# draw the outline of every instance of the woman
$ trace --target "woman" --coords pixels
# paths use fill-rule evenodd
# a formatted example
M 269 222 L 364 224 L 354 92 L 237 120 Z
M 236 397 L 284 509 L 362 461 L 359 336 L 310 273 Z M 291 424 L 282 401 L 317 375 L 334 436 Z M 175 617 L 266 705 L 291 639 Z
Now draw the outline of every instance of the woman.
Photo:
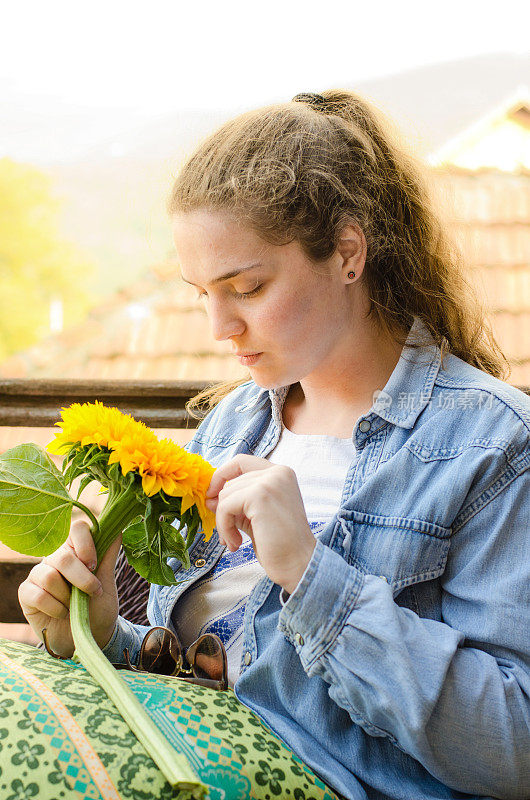
M 249 368 L 250 380 L 209 393 L 211 410 L 187 447 L 217 466 L 209 491 L 209 505 L 216 512 L 217 534 L 206 544 L 200 536 L 192 548 L 190 571 L 170 561 L 180 582 L 178 587 L 152 587 L 148 609 L 151 623 L 172 626 L 186 644 L 206 629 L 222 634 L 228 645 L 230 679 L 240 700 L 259 714 L 329 785 L 347 798 L 529 797 L 530 791 L 530 685 L 528 620 L 530 483 L 530 399 L 503 381 L 503 358 L 465 279 L 419 168 L 391 135 L 388 126 L 362 98 L 345 91 L 329 91 L 243 114 L 209 137 L 186 162 L 175 183 L 169 205 L 182 277 L 204 296 L 214 339 L 229 340 L 236 356 Z M 24 613 L 38 635 L 46 625 L 51 646 L 62 655 L 71 655 L 68 581 L 91 593 L 94 636 L 110 660 L 119 661 L 126 646 L 135 659 L 146 628 L 118 618 L 114 576 L 117 542 L 93 576 L 88 569 L 96 554 L 86 526 L 77 525 L 65 546 L 35 568 L 19 592 Z

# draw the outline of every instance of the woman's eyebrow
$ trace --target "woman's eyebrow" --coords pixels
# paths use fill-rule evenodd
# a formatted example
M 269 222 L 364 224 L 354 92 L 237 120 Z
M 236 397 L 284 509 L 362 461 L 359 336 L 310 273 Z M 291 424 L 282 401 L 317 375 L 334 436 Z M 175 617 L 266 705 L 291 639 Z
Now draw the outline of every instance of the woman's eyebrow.
M 256 262 L 256 263 L 240 269 L 232 271 L 221 276 L 216 277 L 212 282 L 211 280 L 211 285 L 217 284 L 223 281 L 227 280 L 236 276 L 244 272 L 254 269 L 254 268 L 263 266 L 263 262 Z M 183 281 L 194 286 L 197 285 L 187 280 L 181 275 Z

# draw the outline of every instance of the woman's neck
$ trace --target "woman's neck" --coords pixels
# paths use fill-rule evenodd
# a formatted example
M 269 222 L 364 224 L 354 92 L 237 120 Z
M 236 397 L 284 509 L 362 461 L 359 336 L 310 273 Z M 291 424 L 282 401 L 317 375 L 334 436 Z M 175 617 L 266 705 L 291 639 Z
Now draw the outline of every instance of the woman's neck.
M 351 436 L 356 421 L 370 410 L 374 401 L 374 392 L 382 390 L 398 363 L 403 347 L 387 337 L 357 334 L 356 346 L 351 348 L 351 357 L 343 353 L 334 370 L 332 364 L 323 372 L 312 374 L 291 386 L 285 401 L 282 413 L 284 423 L 293 433 L 326 434 L 345 438 Z

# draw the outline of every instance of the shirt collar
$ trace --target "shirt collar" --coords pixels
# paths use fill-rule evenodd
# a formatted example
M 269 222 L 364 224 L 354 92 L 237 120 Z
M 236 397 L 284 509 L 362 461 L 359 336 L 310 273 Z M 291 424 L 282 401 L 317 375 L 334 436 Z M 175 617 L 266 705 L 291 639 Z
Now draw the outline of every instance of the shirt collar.
M 373 412 L 383 419 L 403 428 L 412 429 L 419 415 L 430 402 L 435 382 L 441 366 L 441 352 L 425 325 L 419 318 L 415 317 L 405 343 L 399 360 L 381 393 L 374 392 Z M 421 343 L 421 347 L 409 346 L 414 341 Z
M 422 411 L 430 402 L 436 378 L 441 367 L 441 352 L 425 325 L 419 318 L 415 317 L 398 362 L 382 391 L 374 391 L 374 401 L 371 409 L 364 418 L 368 418 L 374 415 L 403 428 L 411 429 Z M 281 419 L 282 408 L 290 386 L 285 386 L 275 389 L 260 389 L 257 395 L 252 398 L 251 405 L 256 406 L 268 394 L 271 403 L 273 419 L 280 428 L 282 424 Z M 422 347 L 410 347 L 412 341 L 422 342 Z

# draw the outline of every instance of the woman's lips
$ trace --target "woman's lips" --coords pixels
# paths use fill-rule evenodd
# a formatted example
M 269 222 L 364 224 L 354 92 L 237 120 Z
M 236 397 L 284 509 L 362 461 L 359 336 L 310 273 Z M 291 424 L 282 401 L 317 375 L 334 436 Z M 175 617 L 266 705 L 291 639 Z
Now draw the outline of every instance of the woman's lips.
M 256 354 L 248 355 L 238 355 L 237 357 L 242 365 L 249 366 L 255 364 L 262 354 L 261 352 Z

